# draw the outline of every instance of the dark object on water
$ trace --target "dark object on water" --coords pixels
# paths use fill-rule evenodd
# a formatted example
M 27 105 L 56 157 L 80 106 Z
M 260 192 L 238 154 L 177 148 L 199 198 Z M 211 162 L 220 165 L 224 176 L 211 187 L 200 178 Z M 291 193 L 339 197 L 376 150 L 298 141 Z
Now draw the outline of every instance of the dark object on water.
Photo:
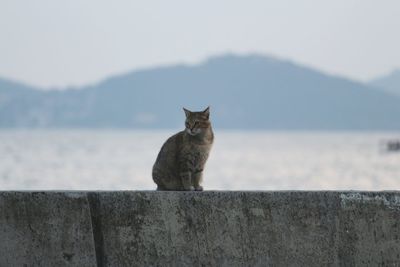
M 388 151 L 399 151 L 400 153 L 400 140 L 391 140 L 386 143 L 386 147 Z

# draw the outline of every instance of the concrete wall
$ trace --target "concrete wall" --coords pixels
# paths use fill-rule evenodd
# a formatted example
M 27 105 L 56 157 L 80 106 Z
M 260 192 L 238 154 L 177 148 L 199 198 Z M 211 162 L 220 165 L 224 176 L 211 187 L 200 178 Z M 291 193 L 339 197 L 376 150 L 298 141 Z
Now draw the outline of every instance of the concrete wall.
M 119 191 L 115 192 L 0 192 L 0 266 L 400 266 L 400 192 L 233 192 L 157 192 Z

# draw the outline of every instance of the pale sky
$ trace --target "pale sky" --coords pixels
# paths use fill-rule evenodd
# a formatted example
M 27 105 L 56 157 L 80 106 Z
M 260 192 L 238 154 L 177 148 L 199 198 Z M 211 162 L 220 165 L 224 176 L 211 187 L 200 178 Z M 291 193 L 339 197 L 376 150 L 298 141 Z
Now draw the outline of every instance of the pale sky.
M 230 52 L 242 54 L 249 53 L 260 53 L 279 57 L 322 70 L 328 73 L 365 81 L 400 67 L 400 1 L 396 0 L 297 0 L 257 1 L 211 0 L 194 1 L 182 0 L 157 1 L 115 0 L 111 1 L 95 0 L 0 0 L 0 77 L 18 80 L 35 86 L 52 87 L 79 86 L 96 82 L 115 74 L 159 65 L 200 62 L 210 56 Z

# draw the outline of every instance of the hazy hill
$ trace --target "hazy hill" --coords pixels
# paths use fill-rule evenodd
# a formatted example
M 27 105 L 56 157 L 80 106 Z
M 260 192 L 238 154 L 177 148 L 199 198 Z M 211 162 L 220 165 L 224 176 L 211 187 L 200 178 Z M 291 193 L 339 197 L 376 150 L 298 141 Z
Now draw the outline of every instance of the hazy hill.
M 201 64 L 192 66 L 180 65 L 163 67 L 132 72 L 110 78 L 96 85 L 75 90 L 55 91 L 45 92 L 27 88 L 17 84 L 10 90 L 12 86 L 0 84 L 0 127 L 113 127 L 166 128 L 183 127 L 183 105 L 189 109 L 200 110 L 211 104 L 213 123 L 220 128 L 255 129 L 400 129 L 400 98 L 371 88 L 363 84 L 332 76 L 288 62 L 258 55 L 244 56 L 225 55 L 213 58 Z
M 385 76 L 373 80 L 368 83 L 372 86 L 383 89 L 387 92 L 395 94 L 399 96 L 400 96 L 400 70 L 396 70 L 391 73 Z

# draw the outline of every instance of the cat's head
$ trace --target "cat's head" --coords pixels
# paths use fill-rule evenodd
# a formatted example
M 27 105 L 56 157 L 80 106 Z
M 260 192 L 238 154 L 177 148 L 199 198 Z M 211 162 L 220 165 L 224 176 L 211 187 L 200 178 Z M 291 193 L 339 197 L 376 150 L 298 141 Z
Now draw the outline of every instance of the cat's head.
M 189 134 L 193 136 L 203 133 L 211 126 L 211 123 L 209 119 L 210 113 L 210 108 L 208 107 L 203 111 L 197 112 L 193 112 L 183 108 L 184 111 L 186 116 L 185 124 L 186 128 L 185 131 Z

